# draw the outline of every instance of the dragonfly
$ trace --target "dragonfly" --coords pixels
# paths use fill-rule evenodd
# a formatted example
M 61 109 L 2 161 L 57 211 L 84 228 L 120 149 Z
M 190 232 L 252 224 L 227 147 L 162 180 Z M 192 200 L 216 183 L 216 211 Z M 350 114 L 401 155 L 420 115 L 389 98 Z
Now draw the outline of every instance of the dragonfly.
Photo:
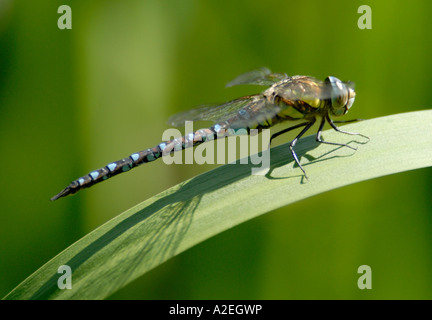
M 136 152 L 125 158 L 112 162 L 73 181 L 60 192 L 50 199 L 53 201 L 92 186 L 107 179 L 145 163 L 151 162 L 159 158 L 208 141 L 234 135 L 241 130 L 249 134 L 253 128 L 260 130 L 269 128 L 279 123 L 291 121 L 301 121 L 300 123 L 273 134 L 270 139 L 270 145 L 274 138 L 294 129 L 303 128 L 299 134 L 290 142 L 289 147 L 294 160 L 308 180 L 306 173 L 299 160 L 294 148 L 301 137 L 320 119 L 319 129 L 316 134 L 316 142 L 345 147 L 355 150 L 357 149 L 346 144 L 324 141 L 322 137 L 322 131 L 326 121 L 336 131 L 344 134 L 365 136 L 361 134 L 344 131 L 337 127 L 335 123 L 345 123 L 363 120 L 359 119 L 340 121 L 331 120 L 330 116 L 338 117 L 346 114 L 353 105 L 356 95 L 352 81 L 344 82 L 333 76 L 329 76 L 322 81 L 310 76 L 297 75 L 292 77 L 281 73 L 272 73 L 267 67 L 242 74 L 227 84 L 227 87 L 238 85 L 254 85 L 265 86 L 269 88 L 258 94 L 248 95 L 217 105 L 206 105 L 179 113 L 171 117 L 168 122 L 173 126 L 182 126 L 187 121 L 212 121 L 213 125 L 171 140 L 162 142 L 154 147 Z

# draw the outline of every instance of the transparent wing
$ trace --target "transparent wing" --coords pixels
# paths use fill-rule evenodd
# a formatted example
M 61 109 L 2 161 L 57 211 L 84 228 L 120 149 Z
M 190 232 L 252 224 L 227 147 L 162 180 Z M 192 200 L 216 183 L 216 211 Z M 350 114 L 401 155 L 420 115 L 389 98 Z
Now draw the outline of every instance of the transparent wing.
M 271 119 L 283 109 L 288 107 L 288 105 L 277 105 L 273 103 L 269 103 L 268 100 L 262 96 L 253 99 L 246 105 L 235 114 L 231 114 L 227 121 L 229 123 L 229 127 L 234 129 L 247 128 L 254 128 L 258 125 L 268 126 L 268 120 Z
M 263 68 L 245 73 L 240 75 L 226 85 L 226 87 L 231 87 L 231 86 L 248 84 L 251 85 L 255 85 L 270 86 L 289 77 L 285 74 L 273 73 L 267 68 L 263 67 Z
M 169 124 L 176 127 L 183 126 L 185 121 L 211 121 L 215 123 L 227 120 L 231 118 L 253 101 L 257 99 L 259 100 L 260 95 L 251 95 L 249 96 L 245 96 L 225 103 L 218 105 L 205 105 L 189 110 L 176 114 L 169 118 L 168 123 Z
M 272 82 L 278 82 L 283 78 L 289 80 L 282 83 L 274 89 L 276 94 L 283 99 L 284 103 L 275 104 L 267 102 L 267 100 L 262 93 L 243 97 L 218 105 L 206 105 L 190 110 L 182 112 L 171 117 L 168 122 L 171 126 L 183 126 L 185 121 L 211 121 L 215 123 L 227 121 L 232 128 L 238 128 L 253 127 L 257 124 L 261 124 L 272 118 L 281 111 L 301 101 L 309 104 L 313 106 L 319 104 L 319 99 L 327 99 L 332 98 L 330 84 L 307 76 L 298 76 L 288 77 L 280 74 L 275 76 L 267 69 L 261 69 L 261 74 L 258 78 L 257 73 L 253 75 L 250 73 L 240 76 L 230 83 L 233 85 L 240 84 L 261 84 L 271 79 L 279 78 Z M 352 87 L 354 83 L 347 82 L 346 85 Z
M 223 104 L 214 106 L 204 106 L 177 114 L 173 116 L 169 119 L 169 124 L 175 126 L 183 126 L 185 121 L 197 121 L 195 120 L 212 121 L 215 123 L 228 122 L 230 128 L 238 129 L 241 128 L 254 127 L 258 124 L 262 124 L 272 118 L 282 110 L 283 106 L 279 106 L 274 104 L 268 103 L 264 96 L 260 94 L 248 96 L 233 100 Z

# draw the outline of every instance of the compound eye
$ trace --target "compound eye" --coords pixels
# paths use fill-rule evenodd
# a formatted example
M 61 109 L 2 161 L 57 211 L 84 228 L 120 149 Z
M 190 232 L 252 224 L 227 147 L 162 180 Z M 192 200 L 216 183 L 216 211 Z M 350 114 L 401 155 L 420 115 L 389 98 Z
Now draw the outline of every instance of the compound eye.
M 355 100 L 355 96 L 356 96 L 354 89 L 350 88 L 348 89 L 349 97 L 346 107 L 346 112 L 350 109 L 353 104 Z
M 333 106 L 337 108 L 340 107 L 344 107 L 347 103 L 347 95 L 340 95 L 333 99 L 332 102 Z
M 330 111 L 336 116 L 343 115 L 348 110 L 344 107 L 348 104 L 348 90 L 342 81 L 335 77 L 330 76 L 325 80 L 331 85 L 331 95 L 330 93 L 331 101 L 331 107 Z

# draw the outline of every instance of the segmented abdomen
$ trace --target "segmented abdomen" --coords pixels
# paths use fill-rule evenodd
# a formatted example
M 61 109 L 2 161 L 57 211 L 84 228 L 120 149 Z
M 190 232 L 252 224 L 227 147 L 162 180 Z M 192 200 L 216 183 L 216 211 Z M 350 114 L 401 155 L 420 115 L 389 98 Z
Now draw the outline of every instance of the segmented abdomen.
M 114 176 L 121 173 L 128 171 L 133 168 L 142 164 L 153 161 L 165 155 L 182 150 L 186 148 L 193 147 L 201 143 L 234 134 L 236 133 L 232 130 L 227 129 L 227 123 L 213 125 L 211 128 L 201 129 L 193 133 L 162 143 L 152 148 L 131 154 L 130 156 L 108 164 L 104 167 L 95 170 L 86 175 L 71 182 L 68 186 L 55 196 L 51 198 L 51 201 L 57 200 L 58 198 L 73 194 L 82 189 L 87 188 Z

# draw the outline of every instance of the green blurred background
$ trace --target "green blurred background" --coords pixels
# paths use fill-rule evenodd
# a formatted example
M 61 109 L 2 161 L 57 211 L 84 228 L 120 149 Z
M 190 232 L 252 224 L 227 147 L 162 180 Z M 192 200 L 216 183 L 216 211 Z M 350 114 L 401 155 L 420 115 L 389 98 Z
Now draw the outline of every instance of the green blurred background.
M 159 143 L 170 114 L 204 103 L 221 102 L 258 91 L 263 88 L 246 86 L 224 89 L 225 83 L 241 73 L 264 66 L 276 72 L 311 75 L 323 79 L 330 74 L 356 83 L 357 99 L 347 118 L 370 118 L 430 108 L 432 74 L 431 1 L 264 1 L 228 0 L 106 1 L 0 0 L 0 249 L 0 296 L 4 296 L 29 275 L 63 249 L 119 213 L 177 183 L 214 167 L 194 165 L 167 166 L 160 160 L 73 196 L 52 203 L 48 200 L 72 180 L 110 162 Z M 432 169 L 428 168 L 372 180 L 329 192 L 271 212 L 216 236 L 170 260 L 114 294 L 115 299 L 432 299 Z M 59 30 L 57 9 L 63 3 L 72 7 L 72 30 Z M 364 263 L 372 268 L 372 290 L 359 290 L 357 268 Z M 365 4 L 372 7 L 372 30 L 360 30 L 357 25 L 359 6 Z M 291 136 L 278 139 L 277 143 L 288 142 Z

